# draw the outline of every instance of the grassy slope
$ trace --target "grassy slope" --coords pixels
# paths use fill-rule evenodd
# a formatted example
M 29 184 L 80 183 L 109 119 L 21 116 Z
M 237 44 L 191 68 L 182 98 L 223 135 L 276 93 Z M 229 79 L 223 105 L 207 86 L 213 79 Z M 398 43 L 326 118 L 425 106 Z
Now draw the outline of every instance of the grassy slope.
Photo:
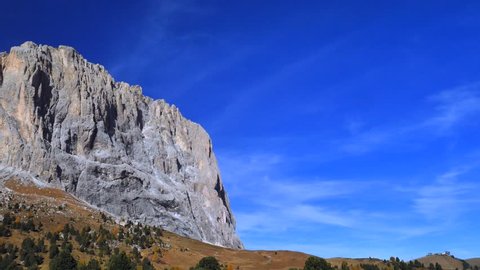
M 472 266 L 475 266 L 480 267 L 480 258 L 473 258 L 465 260 Z
M 430 255 L 432 256 L 427 256 L 417 259 L 422 263 L 427 267 L 428 267 L 430 263 L 431 263 L 435 265 L 435 263 L 439 263 L 442 267 L 442 269 L 447 270 L 453 270 L 458 269 L 462 270 L 463 268 L 463 263 L 458 259 L 454 258 L 450 256 L 440 255 Z

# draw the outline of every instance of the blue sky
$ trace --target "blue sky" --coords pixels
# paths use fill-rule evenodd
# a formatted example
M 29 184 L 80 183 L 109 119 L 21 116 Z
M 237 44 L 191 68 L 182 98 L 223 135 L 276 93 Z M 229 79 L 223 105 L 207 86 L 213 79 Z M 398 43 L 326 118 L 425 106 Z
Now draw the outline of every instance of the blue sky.
M 116 79 L 143 86 L 145 94 L 177 105 L 185 116 L 201 124 L 211 135 L 237 221 L 238 233 L 248 249 L 292 249 L 327 257 L 374 257 L 387 258 L 392 255 L 407 259 L 423 256 L 428 252 L 450 250 L 456 256 L 466 258 L 480 256 L 480 233 L 478 229 L 480 202 L 480 129 L 478 120 L 480 115 L 480 3 L 476 1 L 113 1 L 29 1 L 19 0 L 2 3 L 0 51 L 4 51 L 27 40 L 56 46 L 62 44 L 73 46 L 90 61 L 103 64 Z

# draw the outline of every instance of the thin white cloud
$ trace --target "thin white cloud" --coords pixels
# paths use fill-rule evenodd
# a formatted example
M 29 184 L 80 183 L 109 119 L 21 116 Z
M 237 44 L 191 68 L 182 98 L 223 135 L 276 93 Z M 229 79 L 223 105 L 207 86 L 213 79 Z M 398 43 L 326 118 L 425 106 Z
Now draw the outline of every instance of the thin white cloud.
M 307 222 L 323 224 L 339 226 L 344 227 L 352 227 L 356 222 L 352 216 L 347 214 L 343 212 L 335 211 L 328 210 L 323 207 L 316 205 L 301 204 L 290 208 L 288 211 L 293 217 L 303 222 Z
M 342 227 L 352 227 L 355 223 L 354 219 L 342 212 L 329 210 L 325 207 L 306 204 L 299 204 L 291 205 L 287 203 L 282 206 L 272 207 L 259 206 L 259 211 L 253 212 L 244 212 L 236 213 L 237 221 L 237 228 L 240 233 L 263 232 L 272 234 L 303 227 L 308 227 L 324 225 L 328 225 Z
M 366 182 L 356 183 L 352 181 L 340 180 L 316 180 L 307 182 L 300 180 L 294 182 L 291 180 L 273 181 L 271 180 L 264 183 L 270 187 L 269 192 L 274 196 L 289 200 L 294 200 L 300 202 L 332 198 L 339 198 L 360 192 L 369 186 L 371 184 Z M 301 194 L 301 196 L 297 195 Z
M 343 37 L 326 44 L 313 52 L 297 59 L 280 67 L 279 69 L 266 76 L 260 81 L 253 82 L 251 86 L 236 91 L 238 94 L 232 98 L 232 102 L 227 105 L 222 113 L 218 115 L 212 120 L 214 129 L 220 128 L 231 121 L 235 116 L 240 114 L 242 111 L 247 109 L 260 96 L 275 91 L 275 88 L 287 79 L 309 68 L 314 64 L 318 64 L 323 58 L 330 55 L 341 46 L 347 43 L 352 37 L 359 33 L 352 33 Z M 270 45 L 275 47 L 275 44 Z
M 318 202 L 328 200 L 344 198 L 364 190 L 368 183 L 357 183 L 353 181 L 339 180 L 305 179 L 289 179 L 281 178 L 274 176 L 289 165 L 285 163 L 286 158 L 277 154 L 268 154 L 236 155 L 223 153 L 219 157 L 229 193 L 232 198 L 240 198 L 244 201 L 248 202 L 255 211 L 241 211 L 235 212 L 237 219 L 237 227 L 240 233 L 257 232 L 278 232 L 298 227 L 300 222 L 310 226 L 315 224 L 348 227 L 353 225 L 354 219 L 338 209 L 327 207 L 319 207 Z
M 175 51 L 174 42 L 178 39 L 183 39 L 187 38 L 186 36 L 180 37 L 171 37 L 167 34 L 173 24 L 176 22 L 179 15 L 187 15 L 206 14 L 210 12 L 204 5 L 200 5 L 191 0 L 163 0 L 159 1 L 155 0 L 148 1 L 149 6 L 147 14 L 139 19 L 138 24 L 138 31 L 136 39 L 123 40 L 121 39 L 115 42 L 113 50 L 118 50 L 119 47 L 124 46 L 126 51 L 124 52 L 123 57 L 110 62 L 109 69 L 111 73 L 117 75 L 121 79 L 123 73 L 128 73 L 129 78 L 133 79 L 143 73 L 146 67 L 154 64 L 158 65 L 157 60 L 165 60 L 161 57 L 172 57 L 179 53 Z M 193 33 L 190 35 L 195 35 L 199 33 Z
M 480 83 L 477 82 L 441 92 L 437 94 L 427 97 L 427 101 L 432 105 L 432 114 L 424 118 L 417 119 L 407 124 L 391 126 L 376 127 L 361 131 L 357 128 L 355 133 L 352 137 L 340 142 L 340 150 L 346 153 L 353 154 L 361 154 L 375 150 L 381 147 L 402 143 L 408 144 L 417 140 L 424 141 L 428 139 L 436 138 L 450 134 L 456 126 L 467 121 L 480 114 Z
M 432 126 L 444 131 L 451 128 L 472 116 L 480 113 L 480 83 L 476 82 L 468 85 L 461 86 L 451 90 L 443 91 L 436 95 L 432 96 L 428 99 L 436 104 L 435 109 L 437 114 L 425 122 L 425 126 Z
M 480 206 L 480 199 L 477 198 L 477 195 L 480 191 L 480 185 L 476 183 L 468 181 L 460 181 L 459 177 L 468 172 L 468 169 L 454 169 L 440 176 L 431 183 L 427 185 L 423 186 L 418 189 L 417 196 L 414 200 L 414 209 L 421 214 L 430 219 L 440 220 L 446 222 L 452 222 L 467 212 L 476 209 Z
M 279 177 L 288 164 L 287 158 L 277 154 L 258 154 L 250 155 L 231 155 L 227 157 L 221 154 L 220 160 L 228 160 L 229 166 L 223 168 L 227 185 L 235 185 L 233 189 L 229 187 L 231 198 L 240 198 L 249 205 L 236 209 L 237 227 L 241 235 L 249 235 L 259 233 L 266 235 L 277 235 L 287 231 L 306 232 L 329 226 L 345 230 L 357 238 L 376 243 L 387 238 L 397 241 L 429 235 L 447 230 L 452 223 L 467 212 L 479 207 L 480 201 L 475 199 L 474 194 L 479 192 L 479 186 L 471 181 L 462 181 L 458 179 L 468 173 L 471 167 L 464 167 L 451 170 L 441 175 L 429 184 L 424 184 L 399 187 L 391 181 L 370 181 L 326 179 L 291 179 Z M 399 205 L 398 200 L 405 202 Z
M 241 198 L 243 202 L 248 202 L 248 206 L 235 211 L 240 236 L 259 235 L 280 235 L 284 233 L 307 233 L 317 230 L 339 230 L 368 243 L 379 243 L 387 239 L 400 242 L 412 238 L 420 239 L 434 235 L 441 235 L 463 219 L 465 214 L 474 212 L 480 205 L 480 201 L 475 198 L 480 190 L 474 179 L 465 180 L 471 168 L 466 166 L 450 170 L 431 181 L 422 178 L 419 184 L 398 188 L 395 183 L 405 183 L 404 179 L 372 181 L 368 179 L 325 179 L 313 177 L 309 179 L 296 179 L 286 177 L 288 169 L 299 165 L 290 163 L 295 157 L 269 153 L 250 153 L 246 150 L 240 154 L 220 154 L 219 158 L 226 183 L 235 188 L 229 188 L 231 196 Z M 407 142 L 424 142 L 431 139 L 449 135 L 460 125 L 479 113 L 479 95 L 475 83 L 467 87 L 449 90 L 427 98 L 432 110 L 429 116 L 417 119 L 408 124 L 365 130 L 366 123 L 354 124 L 350 130 L 353 138 L 343 145 L 343 151 L 351 153 L 363 153 L 377 149 L 386 145 Z M 321 250 L 322 246 L 318 244 L 317 248 Z M 341 246 L 348 249 L 348 245 Z

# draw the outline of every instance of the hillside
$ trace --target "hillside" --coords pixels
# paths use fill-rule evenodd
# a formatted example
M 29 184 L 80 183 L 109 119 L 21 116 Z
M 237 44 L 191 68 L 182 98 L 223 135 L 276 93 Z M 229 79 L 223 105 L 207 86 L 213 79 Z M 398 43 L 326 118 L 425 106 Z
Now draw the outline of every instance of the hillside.
M 456 258 L 452 256 L 444 255 L 430 255 L 417 259 L 427 267 L 431 264 L 435 265 L 436 264 L 438 263 L 444 270 L 453 270 L 458 269 L 460 270 L 465 269 L 463 260 Z
M 465 260 L 473 267 L 475 267 L 475 266 L 480 268 L 480 258 L 473 258 Z
M 71 225 L 75 230 L 80 231 L 87 226 L 96 232 L 103 229 L 118 235 L 123 230 L 126 236 L 129 225 L 135 230 L 136 226 L 119 222 L 126 225 L 118 225 L 113 219 L 98 211 L 67 193 L 57 189 L 47 188 L 42 188 L 29 184 L 22 183 L 14 179 L 6 182 L 4 191 L 0 191 L 2 221 L 8 212 L 14 217 L 15 222 L 23 223 L 32 220 L 37 229 L 40 223 L 42 228 L 31 231 L 26 231 L 11 229 L 11 237 L 0 237 L 0 245 L 11 244 L 20 247 L 25 238 L 30 237 L 37 240 L 46 237 L 47 233 L 54 233 L 63 232 L 66 224 Z M 142 249 L 137 242 L 126 244 L 115 240 L 110 243 L 110 254 L 115 247 L 131 256 L 133 247 L 138 247 L 143 258 L 148 258 L 156 269 L 188 269 L 193 266 L 202 258 L 208 256 L 214 256 L 221 262 L 233 269 L 239 267 L 239 269 L 288 269 L 294 267 L 302 267 L 308 255 L 303 253 L 286 251 L 249 251 L 232 249 L 211 245 L 161 230 L 159 234 L 152 234 L 147 239 L 148 244 Z M 73 245 L 73 256 L 78 262 L 87 262 L 94 257 L 104 265 L 108 259 L 107 255 L 100 256 L 101 245 L 96 241 L 89 252 L 80 252 L 80 245 L 71 237 L 70 241 Z M 40 269 L 47 269 L 50 261 L 47 253 L 40 254 L 44 259 Z M 49 250 L 48 240 L 44 240 L 47 246 L 44 250 Z M 139 228 L 151 228 L 146 226 Z
M 53 245 L 50 238 L 56 236 L 56 244 L 61 250 L 66 244 L 71 246 L 73 258 L 78 262 L 86 264 L 93 259 L 98 260 L 104 270 L 116 248 L 119 253 L 124 252 L 134 261 L 136 257 L 140 266 L 146 258 L 151 264 L 154 269 L 189 269 L 197 264 L 200 259 L 212 255 L 222 263 L 225 269 L 283 269 L 302 268 L 309 255 L 304 253 L 289 251 L 253 251 L 233 249 L 207 244 L 200 241 L 191 239 L 154 227 L 134 224 L 120 220 L 117 221 L 64 191 L 47 187 L 41 187 L 12 178 L 4 183 L 4 187 L 0 192 L 0 212 L 1 216 L 0 233 L 0 253 L 5 251 L 10 243 L 19 248 L 15 262 L 22 265 L 21 252 L 25 239 L 30 238 L 36 243 L 43 242 L 43 248 L 34 256 L 39 256 L 42 262 L 37 269 L 49 269 L 50 260 L 49 251 Z M 328 260 L 336 269 L 353 270 L 394 270 L 393 263 L 374 259 L 361 259 L 333 258 Z M 408 270 L 421 269 L 399 261 L 397 269 Z M 10 233 L 4 234 L 7 229 Z M 1 256 L 4 260 L 7 255 Z M 135 249 L 139 251 L 137 255 Z

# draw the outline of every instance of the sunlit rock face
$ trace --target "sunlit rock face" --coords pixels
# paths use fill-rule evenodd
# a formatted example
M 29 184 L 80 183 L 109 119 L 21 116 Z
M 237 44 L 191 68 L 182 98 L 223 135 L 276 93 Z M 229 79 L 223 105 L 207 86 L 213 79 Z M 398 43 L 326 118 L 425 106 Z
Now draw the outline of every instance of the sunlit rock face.
M 0 55 L 0 164 L 3 170 L 26 172 L 43 183 L 63 189 L 83 200 L 118 217 L 160 226 L 182 235 L 219 245 L 242 249 L 242 244 L 235 232 L 235 222 L 221 178 L 209 136 L 201 126 L 184 118 L 175 106 L 143 96 L 140 87 L 115 81 L 102 66 L 90 63 L 72 48 L 62 46 L 55 48 L 27 42 Z

